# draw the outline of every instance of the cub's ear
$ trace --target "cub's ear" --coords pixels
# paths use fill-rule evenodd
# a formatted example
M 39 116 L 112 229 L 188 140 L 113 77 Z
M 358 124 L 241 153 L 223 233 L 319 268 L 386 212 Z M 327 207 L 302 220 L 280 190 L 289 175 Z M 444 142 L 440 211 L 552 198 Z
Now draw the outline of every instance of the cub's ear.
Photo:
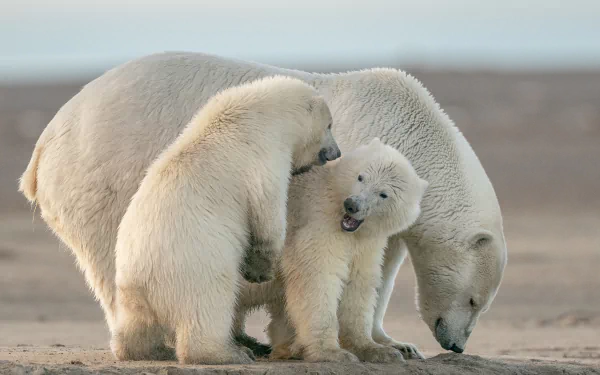
M 377 145 L 380 145 L 382 143 L 380 139 L 381 138 L 375 137 L 368 143 L 369 148 L 370 147 Z
M 419 178 L 419 185 L 421 189 L 422 194 L 425 194 L 426 191 L 429 186 L 429 182 L 423 179 Z

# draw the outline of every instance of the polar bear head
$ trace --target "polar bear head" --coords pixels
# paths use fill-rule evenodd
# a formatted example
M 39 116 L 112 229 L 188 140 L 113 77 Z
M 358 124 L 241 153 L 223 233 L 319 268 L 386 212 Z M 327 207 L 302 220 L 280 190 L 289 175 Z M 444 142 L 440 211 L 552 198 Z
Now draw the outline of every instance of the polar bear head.
M 252 126 L 262 138 L 255 145 L 260 153 L 261 144 L 268 144 L 272 141 L 279 142 L 281 149 L 291 150 L 292 170 L 294 174 L 309 169 L 313 165 L 323 165 L 328 161 L 333 161 L 341 156 L 341 152 L 332 133 L 333 118 L 325 100 L 314 87 L 299 79 L 278 75 L 265 77 L 223 90 L 214 96 L 205 108 L 209 107 L 214 116 L 218 116 L 228 123 L 235 120 Z M 275 127 L 277 132 L 271 132 Z
M 332 134 L 333 119 L 329 108 L 325 100 L 314 87 L 299 79 L 277 75 L 262 78 L 239 86 L 236 90 L 241 91 L 245 90 L 246 95 L 241 95 L 244 99 L 244 106 L 249 107 L 246 116 L 254 116 L 257 123 L 269 121 L 285 127 L 283 138 L 292 142 L 292 168 L 295 173 L 308 169 L 313 165 L 323 165 L 328 161 L 333 161 L 341 156 L 340 150 Z
M 489 308 L 496 295 L 506 263 L 506 245 L 500 231 L 491 231 L 484 228 L 479 228 L 468 231 L 462 231 L 453 225 L 443 225 L 436 227 L 430 227 L 426 237 L 422 238 L 417 251 L 410 252 L 417 279 L 417 306 L 423 320 L 429 327 L 436 339 L 444 349 L 460 353 L 464 351 L 465 345 L 481 314 Z M 448 233 L 452 233 L 456 236 L 448 240 Z M 434 245 L 428 246 L 428 242 L 438 242 Z
M 408 160 L 398 151 L 394 148 L 383 144 L 378 138 L 374 138 L 366 145 L 361 146 L 344 156 L 339 162 L 339 170 L 342 175 L 337 181 L 340 191 L 342 203 L 340 218 L 341 229 L 345 232 L 357 232 L 380 236 L 389 236 L 407 229 L 418 217 L 420 213 L 420 203 L 429 183 L 419 177 Z
M 407 245 L 414 268 L 417 282 L 417 305 L 420 315 L 442 347 L 458 353 L 463 352 L 470 335 L 476 325 L 481 314 L 488 310 L 498 291 L 507 261 L 507 248 L 503 232 L 502 218 L 492 186 L 474 155 L 462 154 L 459 168 L 453 168 L 449 162 L 446 169 L 427 176 L 430 186 L 422 201 L 422 214 L 414 225 L 402 235 Z
M 309 168 L 313 165 L 324 165 L 326 162 L 335 160 L 341 156 L 341 152 L 333 136 L 332 131 L 333 119 L 330 110 L 323 97 L 319 95 L 315 93 L 308 102 L 308 112 L 310 124 L 310 130 L 307 135 L 307 137 L 294 148 L 292 157 L 294 173 L 298 173 Z

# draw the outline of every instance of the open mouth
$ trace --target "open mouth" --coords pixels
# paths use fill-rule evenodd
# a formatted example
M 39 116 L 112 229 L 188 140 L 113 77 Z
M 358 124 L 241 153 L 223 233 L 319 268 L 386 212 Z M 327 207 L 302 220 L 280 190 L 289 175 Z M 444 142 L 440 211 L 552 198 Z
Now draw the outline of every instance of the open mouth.
M 347 214 L 345 214 L 341 222 L 341 229 L 347 232 L 353 232 L 357 230 L 363 222 L 365 220 L 358 220 L 354 218 Z

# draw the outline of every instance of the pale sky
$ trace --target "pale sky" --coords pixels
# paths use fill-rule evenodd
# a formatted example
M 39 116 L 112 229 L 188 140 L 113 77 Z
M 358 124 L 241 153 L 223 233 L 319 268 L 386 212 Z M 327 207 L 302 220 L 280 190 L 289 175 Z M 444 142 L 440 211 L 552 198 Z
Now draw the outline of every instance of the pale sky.
M 200 51 L 288 66 L 324 63 L 351 65 L 353 61 L 369 64 L 385 63 L 416 64 L 423 63 L 435 67 L 453 66 L 457 67 L 528 68 L 600 67 L 600 1 L 512 0 L 369 0 L 364 1 L 318 0 L 291 1 L 279 0 L 229 0 L 207 1 L 130 0 L 93 2 L 84 0 L 0 0 L 0 81 L 45 77 L 60 77 L 105 69 L 129 59 L 155 52 L 170 50 Z

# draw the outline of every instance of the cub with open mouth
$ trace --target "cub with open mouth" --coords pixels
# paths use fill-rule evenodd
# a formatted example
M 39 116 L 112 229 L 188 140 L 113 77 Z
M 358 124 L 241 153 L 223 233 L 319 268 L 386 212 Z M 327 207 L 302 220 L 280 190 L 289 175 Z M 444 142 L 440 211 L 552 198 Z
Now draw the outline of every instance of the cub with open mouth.
M 270 296 L 266 302 L 271 318 L 268 331 L 273 350 L 271 359 L 299 357 L 312 362 L 333 361 L 403 362 L 403 356 L 397 349 L 376 343 L 371 336 L 375 304 L 380 281 L 383 252 L 389 236 L 402 232 L 415 222 L 420 213 L 420 203 L 428 183 L 419 177 L 408 160 L 398 151 L 375 138 L 370 143 L 345 154 L 339 159 L 293 178 L 289 188 L 286 245 L 277 266 L 276 280 L 254 288 L 264 290 L 256 295 Z

